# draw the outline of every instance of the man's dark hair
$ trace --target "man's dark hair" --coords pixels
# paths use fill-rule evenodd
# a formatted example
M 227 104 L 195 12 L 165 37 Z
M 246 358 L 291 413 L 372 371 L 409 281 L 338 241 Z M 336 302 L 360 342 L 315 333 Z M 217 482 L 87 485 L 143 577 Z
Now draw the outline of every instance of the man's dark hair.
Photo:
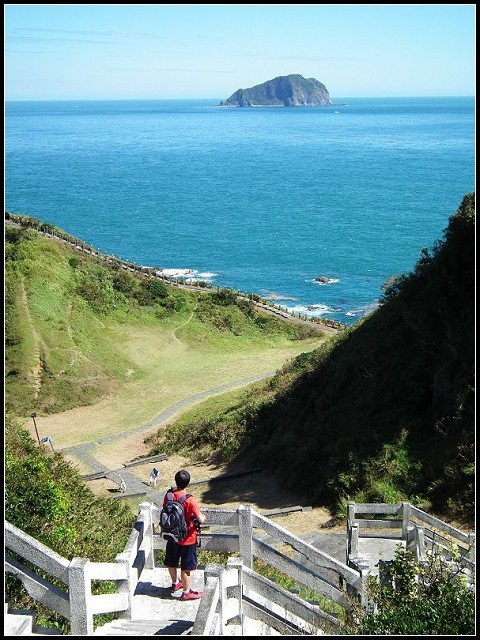
M 183 489 L 187 487 L 190 481 L 190 475 L 188 471 L 184 470 L 179 470 L 175 475 L 175 481 L 176 485 L 179 489 Z

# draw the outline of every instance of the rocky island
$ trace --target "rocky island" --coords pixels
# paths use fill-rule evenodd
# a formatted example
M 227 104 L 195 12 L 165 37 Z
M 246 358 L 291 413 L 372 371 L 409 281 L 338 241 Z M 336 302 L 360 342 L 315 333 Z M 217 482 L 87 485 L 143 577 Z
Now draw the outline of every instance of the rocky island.
M 227 100 L 220 102 L 219 106 L 236 107 L 250 107 L 267 106 L 290 107 L 335 106 L 330 100 L 329 93 L 325 85 L 313 78 L 305 78 L 297 73 L 285 76 L 280 76 L 250 88 L 237 90 Z

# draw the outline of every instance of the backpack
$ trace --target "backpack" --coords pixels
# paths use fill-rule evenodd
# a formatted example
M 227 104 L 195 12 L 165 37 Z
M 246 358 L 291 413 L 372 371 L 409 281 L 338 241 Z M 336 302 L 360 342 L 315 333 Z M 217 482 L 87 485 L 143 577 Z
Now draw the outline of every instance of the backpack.
M 186 522 L 183 504 L 187 498 L 191 497 L 191 494 L 182 495 L 178 500 L 174 500 L 173 491 L 171 490 L 166 494 L 167 502 L 163 507 L 160 514 L 160 523 L 162 537 L 167 540 L 171 539 L 176 542 L 181 542 L 186 538 L 188 530 L 188 526 Z

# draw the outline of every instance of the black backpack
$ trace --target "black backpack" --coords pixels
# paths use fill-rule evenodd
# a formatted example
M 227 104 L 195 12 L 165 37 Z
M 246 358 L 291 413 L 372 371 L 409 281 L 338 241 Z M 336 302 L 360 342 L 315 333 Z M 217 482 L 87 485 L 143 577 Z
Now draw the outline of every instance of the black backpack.
M 177 542 L 181 542 L 186 538 L 188 530 L 188 526 L 186 522 L 183 504 L 192 494 L 187 494 L 182 496 L 177 500 L 174 499 L 173 490 L 171 490 L 166 494 L 167 502 L 163 507 L 160 514 L 160 524 L 162 537 L 167 540 L 171 539 Z

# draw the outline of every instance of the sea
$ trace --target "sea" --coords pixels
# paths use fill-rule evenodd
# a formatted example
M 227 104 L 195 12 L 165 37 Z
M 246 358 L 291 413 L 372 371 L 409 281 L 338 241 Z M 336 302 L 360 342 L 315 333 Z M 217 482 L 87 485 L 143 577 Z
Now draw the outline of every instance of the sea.
M 217 106 L 220 100 L 14 101 L 5 103 L 5 207 L 8 212 L 31 215 L 81 238 L 102 252 L 190 281 L 206 280 L 216 287 L 227 287 L 267 297 L 277 304 L 304 315 L 327 318 L 351 325 L 377 308 L 386 279 L 413 270 L 423 248 L 433 248 L 465 194 L 474 191 L 474 97 L 332 98 L 337 106 L 309 108 L 230 108 Z

